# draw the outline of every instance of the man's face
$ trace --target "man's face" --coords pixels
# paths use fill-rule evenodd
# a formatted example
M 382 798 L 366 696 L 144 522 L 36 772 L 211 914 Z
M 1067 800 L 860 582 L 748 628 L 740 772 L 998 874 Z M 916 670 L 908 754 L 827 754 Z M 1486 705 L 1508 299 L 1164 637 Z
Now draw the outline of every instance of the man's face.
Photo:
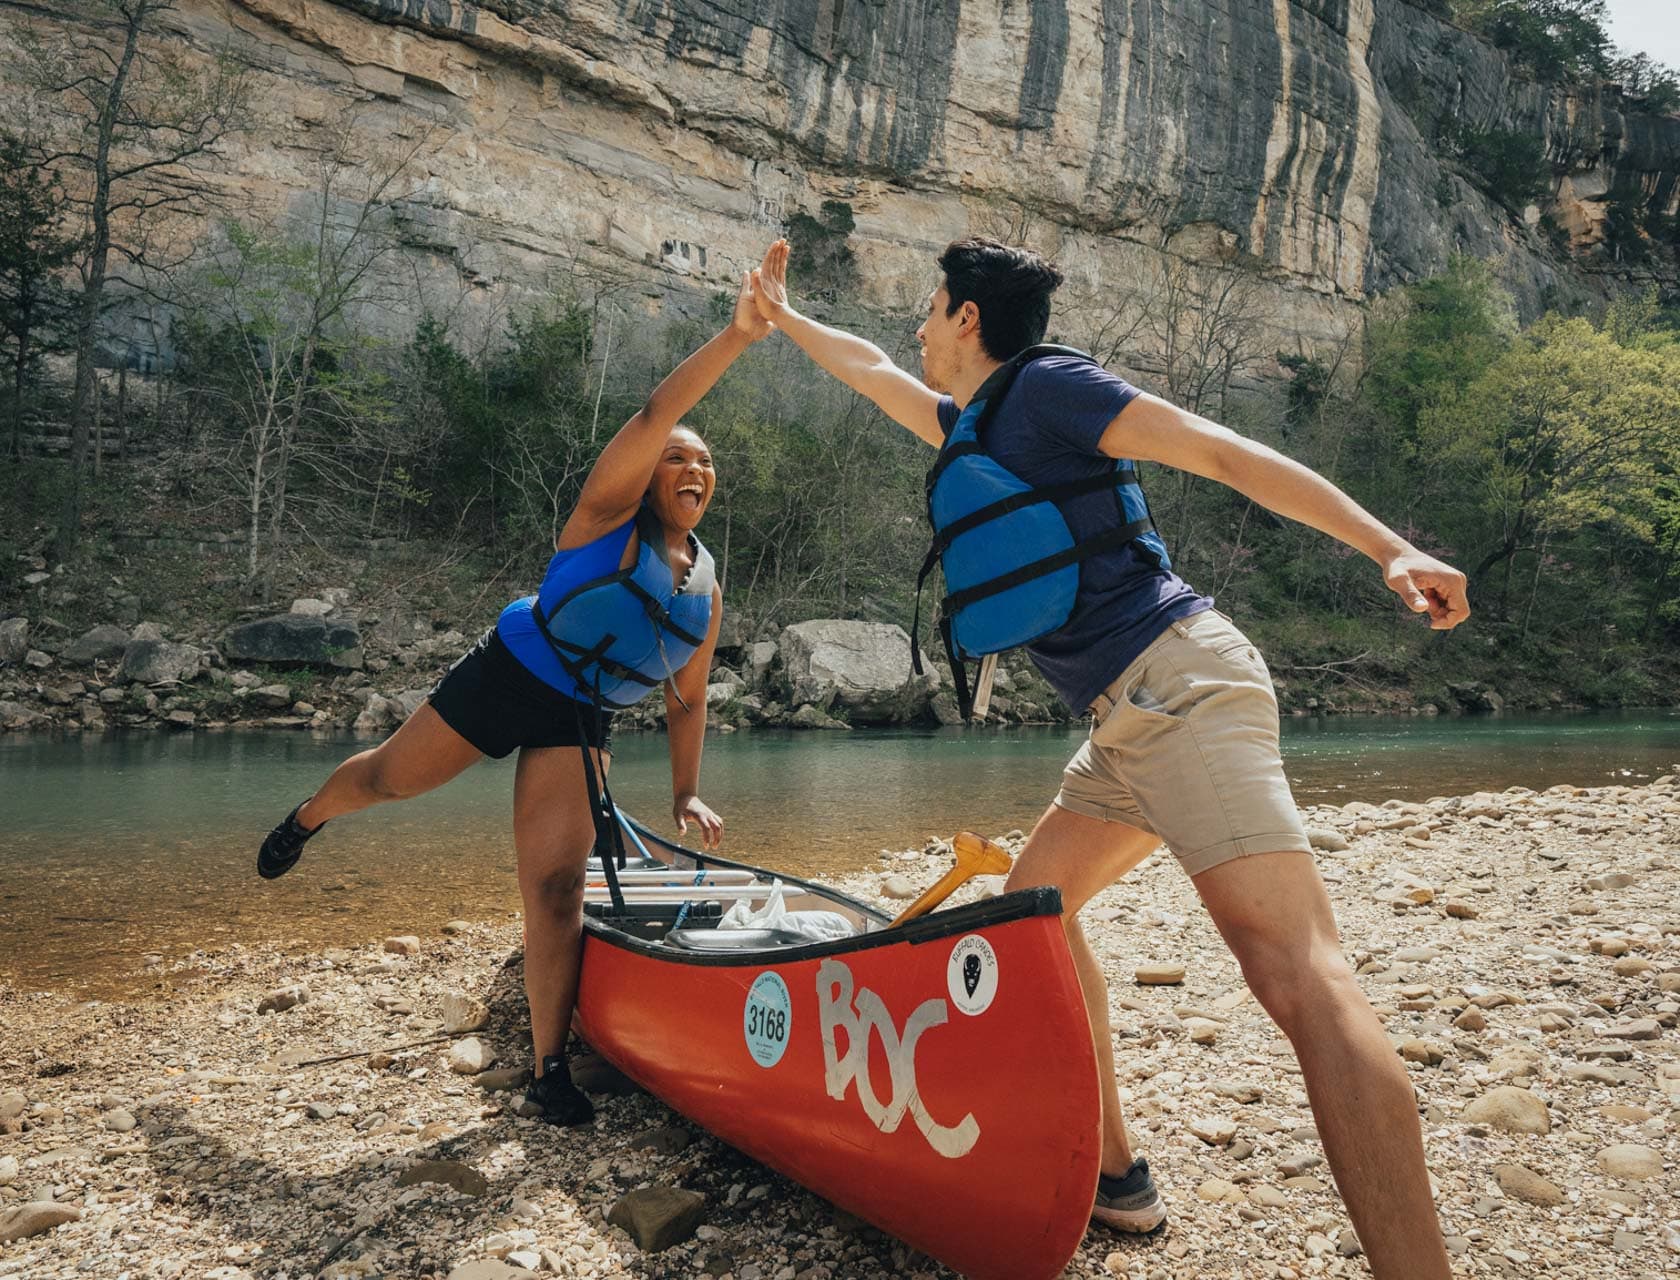
M 949 293 L 943 284 L 930 295 L 926 317 L 915 335 L 922 348 L 922 380 L 931 390 L 949 392 L 956 370 L 958 336 L 967 306 L 958 308 L 955 314 L 947 315 Z

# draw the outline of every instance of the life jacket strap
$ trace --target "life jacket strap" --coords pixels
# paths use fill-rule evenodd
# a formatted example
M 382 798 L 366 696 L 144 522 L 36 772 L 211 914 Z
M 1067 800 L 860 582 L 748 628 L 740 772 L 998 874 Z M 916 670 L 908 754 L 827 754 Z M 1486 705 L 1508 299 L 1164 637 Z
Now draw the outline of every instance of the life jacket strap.
M 1152 520 L 1145 518 L 1127 524 L 1020 567 L 1010 572 L 952 593 L 943 599 L 940 606 L 942 616 L 948 618 L 963 608 L 1034 579 L 1060 570 L 1100 552 L 1120 547 L 1155 529 Z
M 1138 475 L 1133 467 L 1120 467 L 1098 474 L 1072 481 L 1032 488 L 1002 498 L 978 508 L 948 525 L 934 536 L 922 571 L 924 576 L 936 560 L 958 537 L 990 521 L 1026 507 L 1045 502 L 1057 503 L 1093 493 L 1106 491 L 1123 484 L 1136 484 Z

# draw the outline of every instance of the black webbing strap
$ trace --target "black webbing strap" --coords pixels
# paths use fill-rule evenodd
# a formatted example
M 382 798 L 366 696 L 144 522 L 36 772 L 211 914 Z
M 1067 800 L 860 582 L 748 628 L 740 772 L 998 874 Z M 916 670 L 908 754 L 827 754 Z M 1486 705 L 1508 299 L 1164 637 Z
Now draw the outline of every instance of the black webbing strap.
M 657 633 L 662 630 L 667 631 L 692 647 L 699 648 L 703 642 L 703 638 L 696 637 L 675 624 L 668 611 L 660 600 L 632 578 L 624 580 L 623 586 L 643 602 L 645 611 L 652 622 Z
M 588 797 L 595 834 L 595 847 L 601 860 L 614 912 L 622 916 L 627 909 L 617 874 L 617 868 L 627 866 L 627 856 L 613 803 L 604 773 L 598 777 L 588 735 L 585 731 L 581 701 L 574 699 L 574 716 L 577 728 Z M 598 741 L 603 729 L 599 700 L 593 704 Z
M 1020 509 L 1043 502 L 1055 503 L 1110 489 L 1122 484 L 1136 482 L 1136 471 L 1130 467 L 1118 468 L 1076 480 L 1026 489 L 975 509 L 936 533 L 923 567 L 923 575 L 927 573 L 934 561 L 959 537 L 983 524 Z
M 1099 552 L 1123 546 L 1154 528 L 1152 520 L 1141 519 L 1020 567 L 1010 572 L 948 595 L 941 603 L 941 616 L 948 617 L 971 604 L 1074 564 Z
M 940 632 L 951 668 L 955 694 L 961 719 L 965 722 L 971 718 L 973 706 L 973 696 L 968 680 L 964 660 L 958 656 L 953 633 L 953 618 L 947 614 L 940 622 Z

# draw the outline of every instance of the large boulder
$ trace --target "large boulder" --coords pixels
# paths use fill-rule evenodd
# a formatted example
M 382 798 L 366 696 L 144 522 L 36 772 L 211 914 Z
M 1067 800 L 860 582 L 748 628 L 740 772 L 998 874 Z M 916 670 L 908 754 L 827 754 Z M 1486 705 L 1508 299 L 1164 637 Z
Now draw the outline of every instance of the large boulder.
M 8 664 L 15 665 L 21 663 L 29 649 L 29 620 L 24 617 L 13 617 L 0 621 L 0 665 Z
M 784 685 L 791 705 L 810 704 L 823 711 L 837 703 L 845 707 L 852 723 L 895 723 L 921 718 L 939 680 L 924 653 L 922 676 L 913 674 L 908 634 L 897 625 L 844 620 L 813 620 L 785 628 L 778 641 Z
M 204 654 L 192 646 L 159 639 L 141 638 L 128 640 L 122 654 L 122 676 L 125 680 L 146 684 L 187 681 L 197 676 L 204 666 Z
M 362 638 L 357 624 L 351 619 L 313 617 L 294 614 L 283 614 L 255 620 L 229 629 L 222 648 L 230 661 L 259 662 L 283 666 L 325 666 L 359 671 L 363 664 Z
M 114 661 L 124 657 L 126 647 L 130 640 L 130 633 L 127 628 L 109 624 L 102 624 L 95 627 L 67 646 L 60 655 L 65 662 L 78 665 L 89 665 L 99 661 Z

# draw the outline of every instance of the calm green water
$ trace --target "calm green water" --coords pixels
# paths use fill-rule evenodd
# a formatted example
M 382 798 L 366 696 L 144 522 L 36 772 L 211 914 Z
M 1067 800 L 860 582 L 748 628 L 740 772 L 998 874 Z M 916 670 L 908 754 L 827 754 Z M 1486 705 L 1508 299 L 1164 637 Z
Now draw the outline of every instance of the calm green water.
M 303 734 L 246 732 L 178 734 L 151 733 L 78 738 L 0 737 L 0 979 L 25 988 L 73 988 L 94 993 L 143 990 L 158 980 L 143 973 L 147 953 L 173 961 L 196 948 L 239 943 L 302 946 L 352 945 L 395 932 L 434 934 L 449 917 L 492 918 L 517 909 L 510 830 L 512 762 L 485 762 L 432 795 L 342 819 L 312 845 L 298 869 L 275 883 L 254 876 L 254 854 L 264 832 L 362 742 Z M 1070 730 L 853 731 L 845 734 L 745 733 L 707 737 L 703 794 L 727 821 L 725 854 L 807 876 L 872 867 L 881 848 L 904 848 L 967 826 L 988 834 L 1029 827 L 1057 789 L 1061 767 L 1083 734 Z M 1680 712 L 1456 719 L 1343 718 L 1286 721 L 1285 762 L 1299 802 L 1418 798 L 1506 787 L 1636 782 L 1680 766 Z M 625 735 L 611 771 L 621 807 L 668 830 L 669 772 L 663 736 Z

